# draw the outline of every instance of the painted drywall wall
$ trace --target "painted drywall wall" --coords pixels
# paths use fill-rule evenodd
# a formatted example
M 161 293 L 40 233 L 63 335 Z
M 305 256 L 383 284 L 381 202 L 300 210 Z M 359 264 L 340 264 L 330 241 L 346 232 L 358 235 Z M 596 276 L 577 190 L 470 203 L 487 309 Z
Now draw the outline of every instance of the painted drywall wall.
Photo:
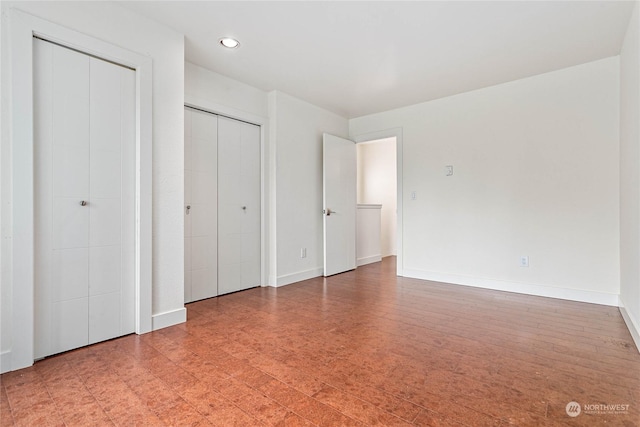
M 354 136 L 401 126 L 403 134 L 403 267 L 405 275 L 440 281 L 617 305 L 619 290 L 619 68 L 617 56 L 525 79 L 391 111 L 350 120 L 350 134 Z M 529 267 L 520 267 L 520 256 L 529 256 Z M 445 165 L 454 165 L 454 175 L 446 176 Z
M 321 275 L 323 270 L 322 163 L 322 133 L 326 132 L 345 138 L 348 134 L 348 121 L 344 118 L 281 92 L 269 92 L 269 113 L 271 138 L 275 147 L 276 170 L 275 175 L 276 194 L 275 221 L 277 245 L 276 285 L 283 285 Z M 306 258 L 301 257 L 301 248 L 306 248 Z
M 620 56 L 620 182 L 620 240 L 621 271 L 620 294 L 621 310 L 640 350 L 640 4 L 636 5 L 628 27 Z
M 382 204 L 381 213 L 380 247 L 382 257 L 396 255 L 397 202 L 396 147 L 395 137 L 387 139 L 357 144 L 357 195 L 358 203 L 367 204 Z
M 153 288 L 153 304 L 154 325 L 166 325 L 184 319 L 183 295 L 183 222 L 182 209 L 184 192 L 183 188 L 183 118 L 182 114 L 184 91 L 184 44 L 182 35 L 110 2 L 2 2 L 1 7 L 3 19 L 10 8 L 15 8 L 35 16 L 152 58 L 153 62 Z M 11 253 L 6 242 L 11 237 L 11 224 L 10 219 L 11 187 L 10 140 L 6 129 L 8 107 L 12 101 L 10 97 L 8 73 L 10 62 L 7 40 L 7 25 L 2 25 L 2 120 L 3 124 L 2 143 L 2 233 L 3 237 L 2 258 L 2 341 L 0 349 L 4 354 L 10 350 L 12 329 L 10 322 L 13 308 L 11 304 Z
M 187 62 L 185 64 L 185 98 L 194 102 L 203 101 L 204 104 L 217 104 L 225 107 L 225 109 L 231 108 L 243 112 L 258 116 L 267 117 L 268 111 L 267 93 L 261 90 L 206 69 L 194 64 Z

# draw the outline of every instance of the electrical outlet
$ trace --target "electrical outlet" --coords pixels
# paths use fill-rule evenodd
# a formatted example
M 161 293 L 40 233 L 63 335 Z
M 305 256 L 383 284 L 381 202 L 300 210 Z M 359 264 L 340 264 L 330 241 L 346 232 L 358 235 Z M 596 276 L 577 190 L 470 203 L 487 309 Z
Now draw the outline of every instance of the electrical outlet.
M 412 191 L 411 194 L 411 200 L 416 200 L 416 191 Z
M 527 256 L 521 256 L 520 259 L 520 267 L 529 267 L 529 257 Z
M 445 175 L 448 176 L 452 176 L 454 173 L 453 169 L 453 165 L 449 165 L 445 166 Z
M 300 255 L 301 258 L 306 258 L 307 254 L 307 252 L 306 248 L 301 248 Z

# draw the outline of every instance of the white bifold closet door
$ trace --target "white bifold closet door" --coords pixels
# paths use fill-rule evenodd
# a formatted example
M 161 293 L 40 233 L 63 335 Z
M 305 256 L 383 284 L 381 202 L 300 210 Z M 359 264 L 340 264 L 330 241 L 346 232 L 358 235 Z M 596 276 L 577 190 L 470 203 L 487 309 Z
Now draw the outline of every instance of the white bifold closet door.
M 215 115 L 186 107 L 185 112 L 185 216 L 184 224 L 185 238 L 185 282 L 184 293 L 185 303 L 213 297 L 218 295 L 217 280 L 217 155 L 218 121 Z
M 35 359 L 134 332 L 135 326 L 135 71 L 38 39 L 34 39 L 34 169 L 35 201 Z
M 218 293 L 223 294 L 260 286 L 260 230 L 261 208 L 260 176 L 261 172 L 260 155 L 260 130 L 259 126 L 220 116 L 218 122 Z
M 185 303 L 250 288 L 260 285 L 260 231 L 261 205 L 260 182 L 261 169 L 260 160 L 260 127 L 248 123 L 185 107 Z

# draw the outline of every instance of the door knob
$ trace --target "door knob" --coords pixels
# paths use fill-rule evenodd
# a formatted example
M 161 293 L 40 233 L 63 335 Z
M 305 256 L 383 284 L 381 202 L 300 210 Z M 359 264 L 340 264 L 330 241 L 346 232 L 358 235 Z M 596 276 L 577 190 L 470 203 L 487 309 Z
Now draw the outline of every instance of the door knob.
M 247 207 L 246 206 L 242 206 L 242 210 L 245 210 L 246 212 Z
M 87 204 L 87 202 L 83 200 L 80 202 L 81 207 L 82 206 L 86 206 Z
M 188 205 L 186 207 L 186 214 L 188 215 L 190 212 L 191 207 L 192 206 Z

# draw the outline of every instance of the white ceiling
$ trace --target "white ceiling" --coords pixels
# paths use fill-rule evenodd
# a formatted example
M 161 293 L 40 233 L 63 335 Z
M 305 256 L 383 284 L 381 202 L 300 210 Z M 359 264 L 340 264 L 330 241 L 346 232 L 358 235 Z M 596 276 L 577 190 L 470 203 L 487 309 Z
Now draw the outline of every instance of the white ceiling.
M 571 66 L 618 54 L 634 3 L 630 1 L 609 1 L 429 2 L 425 1 L 287 2 L 152 1 L 134 2 L 125 1 L 121 4 L 185 34 L 185 54 L 188 61 L 266 91 L 279 90 L 349 118 L 396 108 Z M 218 38 L 229 35 L 240 40 L 241 48 L 231 51 L 220 48 Z

